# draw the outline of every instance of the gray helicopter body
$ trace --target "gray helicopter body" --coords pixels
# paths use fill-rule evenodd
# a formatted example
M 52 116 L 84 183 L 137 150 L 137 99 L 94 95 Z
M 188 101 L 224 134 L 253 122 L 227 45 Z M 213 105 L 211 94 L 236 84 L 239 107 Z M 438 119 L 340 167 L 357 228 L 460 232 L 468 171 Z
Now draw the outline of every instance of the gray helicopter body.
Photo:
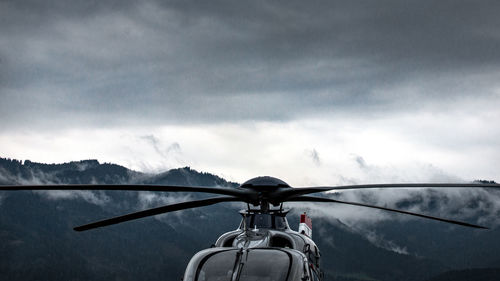
M 244 216 L 238 229 L 225 233 L 219 237 L 212 248 L 200 251 L 190 261 L 185 272 L 183 281 L 253 281 L 262 280 L 267 281 L 304 280 L 321 280 L 323 275 L 320 269 L 320 252 L 313 240 L 304 233 L 300 233 L 291 229 L 286 219 L 287 212 L 280 210 L 269 210 L 263 213 L 256 210 L 246 210 L 239 212 Z

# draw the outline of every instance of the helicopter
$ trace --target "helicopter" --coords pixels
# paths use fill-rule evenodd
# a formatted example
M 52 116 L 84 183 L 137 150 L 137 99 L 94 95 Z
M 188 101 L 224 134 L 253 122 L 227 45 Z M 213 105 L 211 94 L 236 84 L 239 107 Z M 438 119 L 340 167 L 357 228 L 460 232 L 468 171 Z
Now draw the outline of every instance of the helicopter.
M 211 205 L 224 202 L 245 202 L 248 208 L 240 211 L 242 219 L 237 229 L 222 234 L 210 248 L 202 250 L 194 255 L 188 263 L 182 281 L 250 281 L 257 280 L 280 281 L 291 280 L 295 281 L 324 280 L 324 275 L 321 266 L 321 253 L 312 238 L 312 220 L 305 214 L 301 214 L 298 232 L 291 229 L 286 217 L 290 210 L 284 208 L 283 203 L 290 202 L 307 202 L 344 204 L 370 208 L 399 213 L 466 227 L 481 229 L 489 229 L 484 226 L 401 210 L 355 202 L 343 201 L 309 194 L 343 190 L 393 188 L 500 188 L 500 184 L 492 183 L 408 183 L 302 187 L 296 189 L 280 179 L 268 176 L 262 176 L 248 180 L 236 188 L 216 187 L 149 185 L 10 185 L 0 186 L 0 190 L 114 190 L 170 192 L 191 192 L 215 194 L 219 196 L 167 205 L 98 221 L 75 227 L 75 231 L 84 231 L 160 214 Z

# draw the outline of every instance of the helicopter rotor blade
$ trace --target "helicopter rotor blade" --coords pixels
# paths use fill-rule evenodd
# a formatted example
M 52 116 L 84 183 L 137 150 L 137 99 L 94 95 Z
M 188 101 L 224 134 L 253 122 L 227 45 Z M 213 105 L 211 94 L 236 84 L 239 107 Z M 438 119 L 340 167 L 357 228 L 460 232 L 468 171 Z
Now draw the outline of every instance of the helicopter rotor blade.
M 341 190 L 364 189 L 401 188 L 405 189 L 406 188 L 491 188 L 500 189 L 500 184 L 486 183 L 400 183 L 396 184 L 370 184 L 354 185 L 332 186 L 304 187 L 291 188 L 278 190 L 273 195 L 273 199 L 287 201 L 287 199 L 296 196 L 329 191 Z
M 192 186 L 161 185 L 139 184 L 61 184 L 49 184 L 45 185 L 0 185 L 0 190 L 9 190 L 13 191 L 18 190 L 78 190 L 101 191 L 142 191 L 165 192 L 194 192 L 233 196 L 241 198 L 245 198 L 251 195 L 247 190 L 239 188 L 208 187 Z
M 185 202 L 173 204 L 155 208 L 145 210 L 124 215 L 91 223 L 89 224 L 78 226 L 73 229 L 76 231 L 84 231 L 92 229 L 116 224 L 128 221 L 155 215 L 176 211 L 193 208 L 206 206 L 218 203 L 225 202 L 231 202 L 240 201 L 242 200 L 236 197 L 225 196 L 221 197 L 216 197 L 205 199 Z
M 415 216 L 424 218 L 458 225 L 475 228 L 484 229 L 490 229 L 487 227 L 481 226 L 459 221 L 441 218 L 412 212 L 395 209 L 366 204 L 354 202 L 350 202 L 332 199 L 310 196 L 301 196 L 293 198 L 285 200 L 288 202 L 322 202 L 337 203 L 358 206 L 371 208 L 398 213 Z

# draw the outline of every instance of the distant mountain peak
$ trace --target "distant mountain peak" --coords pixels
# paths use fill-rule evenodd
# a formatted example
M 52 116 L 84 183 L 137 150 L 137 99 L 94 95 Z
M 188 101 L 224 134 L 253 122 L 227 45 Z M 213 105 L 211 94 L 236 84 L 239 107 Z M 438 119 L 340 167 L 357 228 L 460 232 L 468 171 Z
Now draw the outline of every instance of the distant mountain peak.
M 101 163 L 95 159 L 91 159 L 55 164 L 49 164 L 34 162 L 30 160 L 21 161 L 16 159 L 0 158 L 0 184 L 46 184 L 50 183 L 63 184 L 113 184 L 126 183 L 149 184 L 187 185 L 204 186 L 220 186 L 235 187 L 239 185 L 233 182 L 229 182 L 218 176 L 209 173 L 199 172 L 188 166 L 169 170 L 162 173 L 152 175 L 134 171 L 120 165 L 109 163 Z
M 86 160 L 74 161 L 64 163 L 54 164 L 56 163 L 49 164 L 34 162 L 30 160 L 24 160 L 23 166 L 29 167 L 31 168 L 45 170 L 47 169 L 52 170 L 56 169 L 73 170 L 77 170 L 82 171 L 91 168 L 97 167 L 101 165 L 98 160 L 94 159 L 90 159 Z

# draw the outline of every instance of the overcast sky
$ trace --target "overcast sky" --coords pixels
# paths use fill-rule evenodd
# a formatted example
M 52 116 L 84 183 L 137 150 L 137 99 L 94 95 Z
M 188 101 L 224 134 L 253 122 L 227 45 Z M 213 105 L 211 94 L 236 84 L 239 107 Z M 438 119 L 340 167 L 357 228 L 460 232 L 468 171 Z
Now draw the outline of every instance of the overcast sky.
M 114 162 L 140 171 L 155 172 L 182 166 L 217 174 L 238 182 L 260 175 L 274 175 L 294 185 L 416 181 L 455 181 L 479 179 L 500 180 L 500 1 L 447 1 L 47 1 L 0 1 L 0 156 L 43 162 L 58 162 L 94 158 L 104 162 Z

